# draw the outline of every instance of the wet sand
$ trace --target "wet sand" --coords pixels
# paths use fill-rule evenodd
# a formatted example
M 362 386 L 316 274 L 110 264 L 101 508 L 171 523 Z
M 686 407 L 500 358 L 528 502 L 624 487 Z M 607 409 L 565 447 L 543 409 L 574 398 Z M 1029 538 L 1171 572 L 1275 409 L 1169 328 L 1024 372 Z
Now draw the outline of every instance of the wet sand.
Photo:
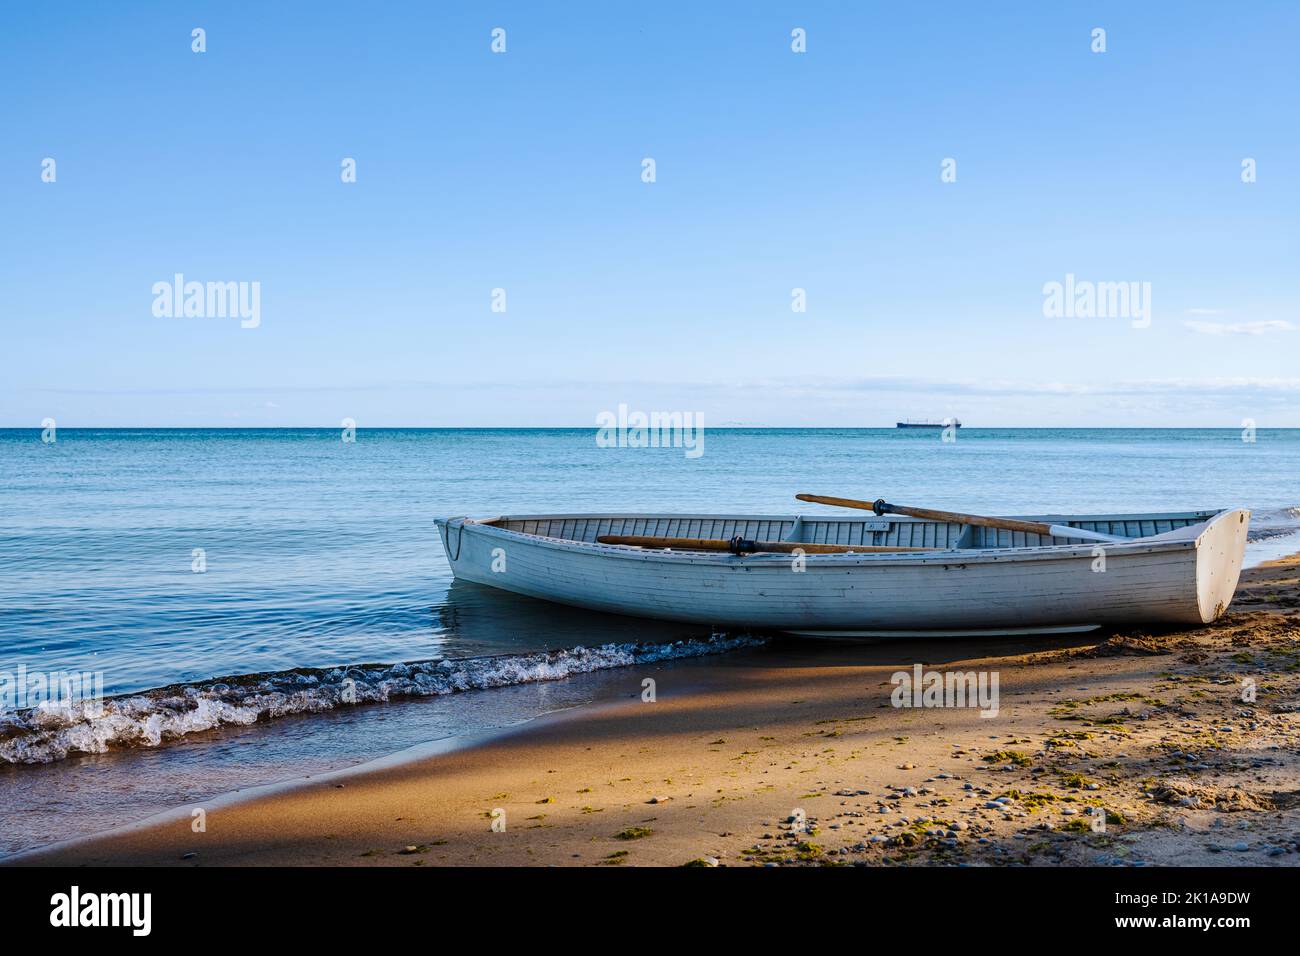
M 535 720 L 513 731 L 449 752 L 385 763 L 188 808 L 135 827 L 34 853 L 14 862 L 42 864 L 248 865 L 792 865 L 859 864 L 1295 865 L 1300 853 L 1300 556 L 1246 571 L 1229 615 L 1210 627 L 1178 632 L 1128 631 L 1047 639 L 857 643 L 780 641 L 755 652 L 627 669 L 614 698 Z M 975 707 L 894 707 L 892 675 L 919 663 L 927 670 L 998 675 L 998 714 L 987 718 Z M 643 699 L 646 678 L 654 679 L 655 700 Z M 205 829 L 196 833 L 193 810 L 202 808 Z

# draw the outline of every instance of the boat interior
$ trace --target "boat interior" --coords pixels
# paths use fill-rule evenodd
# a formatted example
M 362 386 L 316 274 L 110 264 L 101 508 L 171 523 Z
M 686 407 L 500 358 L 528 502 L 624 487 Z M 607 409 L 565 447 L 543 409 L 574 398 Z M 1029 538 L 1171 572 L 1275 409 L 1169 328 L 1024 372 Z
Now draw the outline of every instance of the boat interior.
M 727 539 L 740 536 L 747 539 L 854 546 L 955 549 L 1018 548 L 1090 543 L 1077 539 L 898 516 L 746 516 L 704 515 L 602 514 L 598 515 L 508 516 L 492 519 L 489 524 L 505 530 L 573 542 L 595 543 L 598 536 L 623 535 L 688 538 Z M 1209 511 L 1175 513 L 1083 516 L 1041 515 L 1015 517 L 1137 539 L 1165 533 L 1206 521 L 1219 512 Z

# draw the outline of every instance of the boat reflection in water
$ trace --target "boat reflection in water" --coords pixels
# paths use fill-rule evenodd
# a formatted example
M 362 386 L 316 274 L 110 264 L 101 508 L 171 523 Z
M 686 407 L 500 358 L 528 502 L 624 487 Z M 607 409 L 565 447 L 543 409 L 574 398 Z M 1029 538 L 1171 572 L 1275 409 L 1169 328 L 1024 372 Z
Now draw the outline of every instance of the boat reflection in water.
M 531 653 L 539 651 L 631 643 L 666 643 L 683 640 L 703 640 L 711 637 L 712 629 L 706 624 L 662 621 L 591 610 L 534 598 L 456 578 L 452 581 L 438 610 L 439 622 L 449 645 L 456 648 L 456 656 L 474 656 Z

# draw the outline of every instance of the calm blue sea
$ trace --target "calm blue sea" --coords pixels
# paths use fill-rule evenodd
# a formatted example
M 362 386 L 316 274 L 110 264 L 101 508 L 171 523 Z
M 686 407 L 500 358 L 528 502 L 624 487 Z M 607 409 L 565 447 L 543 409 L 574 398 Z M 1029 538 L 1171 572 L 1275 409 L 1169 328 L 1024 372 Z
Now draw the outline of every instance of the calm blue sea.
M 41 773 L 66 794 L 98 792 L 101 811 L 74 803 L 84 830 L 209 793 L 361 760 L 438 737 L 501 726 L 586 699 L 597 672 L 632 658 L 723 650 L 707 629 L 585 614 L 452 582 L 432 519 L 441 515 L 618 510 L 795 512 L 817 508 L 792 499 L 800 491 L 992 513 L 1143 511 L 1242 506 L 1255 510 L 1256 557 L 1292 549 L 1300 498 L 1300 430 L 1260 430 L 1251 444 L 1236 430 L 964 430 L 949 444 L 935 432 L 887 430 L 708 430 L 698 459 L 677 448 L 600 448 L 593 430 L 361 430 L 347 443 L 338 430 L 61 430 L 50 444 L 38 429 L 0 430 L 0 673 L 95 672 L 108 695 L 138 695 L 92 731 L 0 718 L 0 811 L 21 811 L 27 821 L 0 851 L 47 841 L 49 819 L 21 793 Z M 341 707 L 339 675 L 352 673 L 376 706 Z M 417 667 L 339 671 L 345 665 L 428 662 Z M 152 772 L 144 796 L 138 772 L 146 760 Z

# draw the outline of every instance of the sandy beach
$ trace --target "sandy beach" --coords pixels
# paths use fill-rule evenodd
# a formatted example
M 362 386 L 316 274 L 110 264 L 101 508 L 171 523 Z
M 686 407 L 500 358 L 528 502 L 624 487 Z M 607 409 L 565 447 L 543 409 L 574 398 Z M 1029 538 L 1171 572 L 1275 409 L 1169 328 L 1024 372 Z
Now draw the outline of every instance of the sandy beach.
M 1043 639 L 861 643 L 781 641 L 755 651 L 628 670 L 616 697 L 530 722 L 511 732 L 452 752 L 295 783 L 245 798 L 185 808 L 151 823 L 31 854 L 18 862 L 39 864 L 256 865 L 796 865 L 865 864 L 1287 865 L 1298 862 L 1300 816 L 1300 556 L 1246 571 L 1229 615 L 1213 626 L 1183 632 L 1124 632 Z M 920 664 L 927 670 L 997 675 L 999 692 L 997 716 L 982 716 L 978 707 L 895 707 L 892 676 Z M 204 807 L 205 830 L 194 832 L 194 807 Z M 654 679 L 655 700 L 642 699 L 645 679 Z

